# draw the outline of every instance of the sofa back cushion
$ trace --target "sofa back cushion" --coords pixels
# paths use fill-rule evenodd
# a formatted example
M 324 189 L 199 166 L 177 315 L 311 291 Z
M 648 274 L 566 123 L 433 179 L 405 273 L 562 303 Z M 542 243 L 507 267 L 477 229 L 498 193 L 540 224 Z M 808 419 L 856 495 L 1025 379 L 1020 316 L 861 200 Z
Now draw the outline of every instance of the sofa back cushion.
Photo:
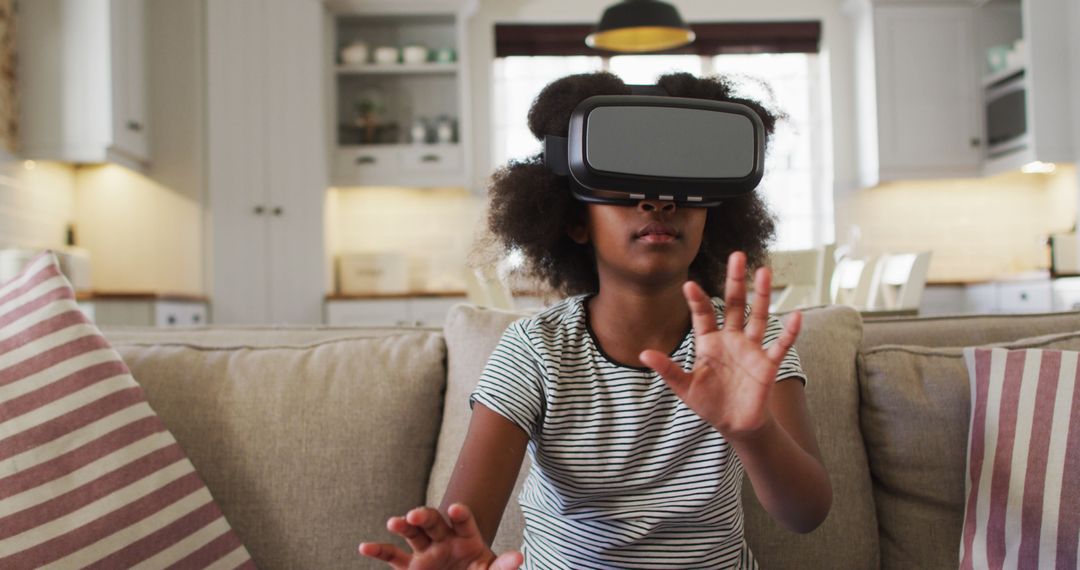
M 865 320 L 862 347 L 866 349 L 881 345 L 906 345 L 930 347 L 955 347 L 976 346 L 1014 341 L 1018 339 L 1064 333 L 1080 330 L 1080 312 L 1065 313 L 912 317 Z
M 246 545 L 259 569 L 383 567 L 381 563 L 360 558 L 356 550 L 360 541 L 395 541 L 385 529 L 385 520 L 423 503 L 427 473 L 433 459 L 445 379 L 445 346 L 438 331 L 286 328 L 238 328 L 201 331 L 106 330 L 107 334 L 146 390 L 148 400 L 179 440 Z
M 807 398 L 823 457 L 835 491 L 833 507 L 827 520 L 810 535 L 797 535 L 780 528 L 758 504 L 749 483 L 744 484 L 746 537 L 763 568 L 875 568 L 879 557 L 875 517 L 865 447 L 858 428 L 858 388 L 855 372 L 855 355 L 862 335 L 858 312 L 842 306 L 806 311 L 802 332 L 796 344 L 808 380 Z M 461 304 L 450 311 L 445 328 L 448 364 L 448 387 L 439 446 L 428 489 L 429 504 L 439 505 L 465 435 L 470 415 L 467 401 L 489 356 L 507 325 L 525 314 L 482 309 Z M 498 552 L 520 548 L 524 522 L 516 500 L 528 466 L 527 458 L 492 547 Z
M 860 410 L 862 431 L 870 461 L 881 538 L 882 569 L 957 567 L 959 563 L 959 550 L 965 498 L 964 474 L 969 425 L 970 391 L 962 347 L 931 348 L 911 345 L 884 345 L 864 350 L 859 356 Z M 1080 349 L 1080 333 L 1074 332 L 1026 339 L 992 345 L 1008 348 Z

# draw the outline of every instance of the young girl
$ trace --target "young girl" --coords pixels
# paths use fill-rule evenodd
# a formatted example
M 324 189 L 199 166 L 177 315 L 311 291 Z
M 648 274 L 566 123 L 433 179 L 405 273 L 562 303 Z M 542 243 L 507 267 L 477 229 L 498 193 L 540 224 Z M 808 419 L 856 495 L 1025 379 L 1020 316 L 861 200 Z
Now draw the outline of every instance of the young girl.
M 474 414 L 441 508 L 420 507 L 388 521 L 388 529 L 404 538 L 411 553 L 389 544 L 361 543 L 360 553 L 401 569 L 619 568 L 753 568 L 757 565 L 744 539 L 740 491 L 744 470 L 760 503 L 781 524 L 797 533 L 814 530 L 830 510 L 832 491 L 814 436 L 803 393 L 806 379 L 792 345 L 800 328 L 801 316 L 794 312 L 785 326 L 769 315 L 770 273 L 764 266 L 755 272 L 752 309 L 746 306 L 747 268 L 762 265 L 775 227 L 762 201 L 754 192 L 712 208 L 695 208 L 669 201 L 641 200 L 635 205 L 588 204 L 574 199 L 565 179 L 549 173 L 540 156 L 502 168 L 493 178 L 488 226 L 500 246 L 521 248 L 533 273 L 570 297 L 536 315 L 513 323 L 504 333 L 469 400 Z M 566 135 L 572 109 L 587 96 L 630 93 L 615 75 L 598 73 L 565 77 L 545 87 L 530 109 L 529 125 L 535 136 Z M 740 102 L 757 111 L 770 135 L 777 117 L 754 101 L 733 97 L 730 84 L 719 78 L 698 79 L 688 74 L 671 74 L 657 81 L 672 96 Z M 533 465 L 519 498 L 526 524 L 522 551 L 497 555 L 489 549 L 527 450 Z

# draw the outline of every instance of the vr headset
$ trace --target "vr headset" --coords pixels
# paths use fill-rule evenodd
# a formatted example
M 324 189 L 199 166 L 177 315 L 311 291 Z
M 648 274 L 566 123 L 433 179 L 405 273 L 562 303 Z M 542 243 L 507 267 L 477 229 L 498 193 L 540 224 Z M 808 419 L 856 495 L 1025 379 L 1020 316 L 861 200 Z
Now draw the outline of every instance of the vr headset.
M 588 202 L 633 205 L 644 199 L 666 200 L 697 207 L 716 206 L 724 199 L 749 193 L 759 184 L 763 174 L 765 132 L 761 119 L 753 110 L 742 104 L 701 99 L 669 97 L 659 86 L 631 86 L 631 95 L 609 95 L 588 97 L 575 108 L 570 119 L 568 137 L 546 136 L 544 142 L 544 163 L 556 175 L 569 177 L 572 192 L 578 199 Z

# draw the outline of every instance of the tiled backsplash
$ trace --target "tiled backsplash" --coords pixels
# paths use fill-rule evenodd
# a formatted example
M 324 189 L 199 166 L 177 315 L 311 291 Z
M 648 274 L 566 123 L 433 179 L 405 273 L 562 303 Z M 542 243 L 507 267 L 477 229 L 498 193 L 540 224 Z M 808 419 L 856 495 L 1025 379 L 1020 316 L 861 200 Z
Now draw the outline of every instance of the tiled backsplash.
M 59 249 L 65 246 L 68 224 L 75 224 L 76 244 L 91 252 L 92 288 L 99 291 L 130 291 L 200 295 L 204 293 L 202 262 L 203 255 L 202 222 L 203 209 L 198 203 L 132 171 L 112 165 L 74 167 L 67 164 L 51 162 L 30 162 L 9 159 L 0 163 L 0 247 L 20 247 L 36 249 Z
M 395 252 L 407 256 L 413 269 L 410 284 L 414 289 L 465 289 L 462 275 L 483 211 L 483 199 L 464 189 L 364 188 L 335 188 L 328 191 L 326 225 L 328 248 L 332 255 L 342 252 Z
M 197 201 L 162 185 L 142 175 L 116 165 L 83 166 L 76 170 L 76 210 L 79 245 L 91 251 L 94 289 L 108 291 L 132 291 L 200 295 L 204 293 L 203 264 L 203 208 Z
M 1078 195 L 1077 170 L 1074 165 L 1059 165 L 1053 174 L 1031 174 L 1011 173 L 983 179 L 928 181 L 892 183 L 860 191 L 847 201 L 837 204 L 837 244 L 853 246 L 854 254 L 861 256 L 887 252 L 933 250 L 928 279 L 939 282 L 984 280 L 1050 267 L 1046 238 L 1050 233 L 1068 231 L 1076 223 Z
M 39 249 L 64 247 L 67 225 L 74 221 L 75 199 L 75 179 L 74 168 L 64 164 L 48 162 L 31 162 L 9 158 L 0 160 L 0 247 L 21 247 Z

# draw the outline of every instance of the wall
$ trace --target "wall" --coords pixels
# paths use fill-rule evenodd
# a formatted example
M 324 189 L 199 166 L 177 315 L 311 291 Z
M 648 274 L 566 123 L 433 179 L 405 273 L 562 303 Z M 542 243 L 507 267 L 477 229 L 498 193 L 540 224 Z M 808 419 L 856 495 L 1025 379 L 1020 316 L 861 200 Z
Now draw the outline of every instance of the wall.
M 1077 220 L 1077 168 L 1071 165 L 1059 165 L 1057 171 L 1050 175 L 1010 173 L 984 179 L 927 181 L 892 183 L 860 191 L 847 202 L 843 219 L 838 217 L 838 226 L 855 230 L 837 234 L 839 244 L 853 247 L 853 254 L 859 257 L 889 252 L 933 250 L 928 280 L 940 282 L 959 282 L 985 280 L 1028 271 L 1045 270 L 1049 267 L 1049 253 L 1046 240 L 1049 233 L 1069 231 Z
M 204 253 L 201 239 L 203 208 L 199 200 L 161 184 L 150 178 L 115 165 L 81 166 L 75 172 L 75 211 L 80 244 L 91 252 L 93 272 L 93 288 L 100 291 L 149 292 L 200 295 L 204 293 L 202 264 Z
M 75 177 L 73 168 L 66 164 L 39 161 L 30 163 L 5 155 L 0 157 L 0 247 L 20 247 L 40 249 L 64 247 L 67 225 L 75 220 Z
M 396 253 L 406 256 L 413 270 L 412 288 L 432 290 L 465 290 L 462 273 L 482 216 L 482 200 L 465 189 L 372 188 L 329 189 L 326 210 L 326 241 L 332 253 L 365 252 Z

